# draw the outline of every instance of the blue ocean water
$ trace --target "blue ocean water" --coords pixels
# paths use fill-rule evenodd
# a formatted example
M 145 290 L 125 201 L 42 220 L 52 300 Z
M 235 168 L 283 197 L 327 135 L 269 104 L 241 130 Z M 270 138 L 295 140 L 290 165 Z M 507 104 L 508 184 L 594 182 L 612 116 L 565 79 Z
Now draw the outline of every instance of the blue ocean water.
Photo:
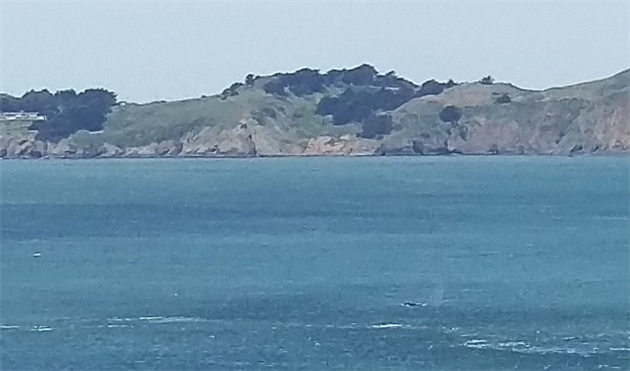
M 263 369 L 474 369 L 575 370 L 628 369 L 630 360 L 630 305 L 629 158 L 599 157 L 386 157 L 382 158 L 307 158 L 148 160 L 4 161 L 0 162 L 0 367 L 4 370 L 71 369 L 124 370 Z

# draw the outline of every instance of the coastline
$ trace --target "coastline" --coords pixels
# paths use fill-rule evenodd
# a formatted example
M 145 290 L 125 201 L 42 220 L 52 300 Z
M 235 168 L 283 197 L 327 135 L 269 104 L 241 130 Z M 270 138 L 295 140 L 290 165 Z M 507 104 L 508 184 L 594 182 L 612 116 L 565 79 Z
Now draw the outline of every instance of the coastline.
M 437 154 L 367 154 L 363 153 L 359 154 L 331 154 L 327 153 L 319 154 L 293 154 L 259 155 L 254 156 L 248 155 L 198 155 L 164 156 L 139 155 L 131 156 L 94 156 L 90 157 L 72 156 L 56 156 L 32 157 L 28 156 L 18 157 L 0 157 L 0 161 L 35 161 L 39 160 L 46 161 L 73 160 L 97 160 L 101 161 L 110 160 L 153 160 L 157 159 L 164 160 L 183 160 L 206 159 L 210 160 L 233 159 L 259 159 L 282 158 L 357 158 L 404 157 L 425 158 L 470 157 L 548 157 L 552 158 L 595 157 L 626 158 L 630 159 L 630 152 L 612 151 L 605 152 L 579 153 L 568 154 L 560 153 L 530 153 L 526 154 L 518 153 L 492 153 L 488 154 L 478 153 L 459 153 Z

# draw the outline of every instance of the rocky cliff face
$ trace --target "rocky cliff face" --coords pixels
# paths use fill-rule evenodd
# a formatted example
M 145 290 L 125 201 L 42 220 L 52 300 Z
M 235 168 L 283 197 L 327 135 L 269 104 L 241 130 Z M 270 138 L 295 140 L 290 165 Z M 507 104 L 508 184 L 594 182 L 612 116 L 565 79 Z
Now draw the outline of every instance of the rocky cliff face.
M 595 153 L 605 154 L 630 153 L 630 75 L 627 71 L 609 79 L 581 85 L 539 92 L 522 90 L 509 85 L 498 84 L 494 85 L 470 84 L 456 87 L 440 95 L 412 100 L 393 113 L 395 120 L 403 129 L 384 140 L 384 149 L 396 152 L 404 151 L 415 154 L 442 153 L 479 154 L 527 154 L 565 155 Z M 458 107 L 462 114 L 458 121 L 444 122 L 439 119 L 439 110 L 448 105 Z M 499 103 L 498 98 L 505 95 L 510 98 L 508 102 Z
M 394 110 L 379 112 L 390 117 L 393 128 L 390 133 L 364 138 L 346 127 L 329 126 L 328 131 L 302 127 L 303 111 L 313 112 L 317 99 L 307 102 L 300 101 L 301 106 L 296 108 L 293 100 L 283 97 L 277 99 L 265 96 L 264 105 L 246 109 L 232 102 L 231 113 L 238 113 L 240 120 L 225 114 L 222 122 L 200 126 L 139 146 L 123 145 L 108 140 L 108 136 L 101 133 L 79 132 L 56 143 L 38 141 L 35 132 L 0 129 L 0 158 L 185 157 L 246 157 L 257 156 L 380 155 L 515 154 L 573 155 L 578 154 L 630 154 L 630 70 L 607 79 L 573 86 L 542 91 L 528 91 L 506 84 L 460 84 L 438 94 L 419 97 L 411 100 Z M 460 113 L 457 118 L 445 121 L 440 115 L 447 106 L 454 106 Z M 326 118 L 315 115 L 311 118 L 326 124 Z M 130 126 L 134 124 L 133 118 L 127 118 Z M 153 118 L 158 123 L 161 115 Z
M 125 157 L 129 158 L 158 157 L 250 157 L 342 155 L 373 155 L 378 145 L 378 141 L 358 138 L 352 134 L 339 137 L 321 136 L 311 138 L 295 143 L 279 140 L 273 131 L 250 119 L 243 120 L 236 127 L 224 129 L 214 128 L 205 128 L 196 133 L 188 133 L 178 140 L 168 140 L 141 146 L 122 148 L 105 142 L 95 143 L 87 146 L 78 144 L 74 136 L 55 143 L 48 143 L 36 140 L 34 134 L 18 137 L 0 136 L 0 156 L 10 159 L 23 158 L 110 158 Z

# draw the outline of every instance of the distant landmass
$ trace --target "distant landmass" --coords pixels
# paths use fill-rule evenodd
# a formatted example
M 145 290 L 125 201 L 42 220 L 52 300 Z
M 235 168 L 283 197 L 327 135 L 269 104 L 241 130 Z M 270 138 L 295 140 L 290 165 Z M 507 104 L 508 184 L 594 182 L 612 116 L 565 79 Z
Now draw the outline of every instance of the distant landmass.
M 488 155 L 506 154 L 525 155 L 626 154 L 630 151 L 630 69 L 606 79 L 539 91 L 526 90 L 507 83 L 498 83 L 489 75 L 476 82 L 440 82 L 431 80 L 418 84 L 398 76 L 392 71 L 382 75 L 372 66 L 365 64 L 351 69 L 331 70 L 325 73 L 307 68 L 290 73 L 279 73 L 269 76 L 248 75 L 219 94 L 181 101 L 140 104 L 117 101 L 115 93 L 102 89 L 90 89 L 79 93 L 69 90 L 53 93 L 46 91 L 32 91 L 19 98 L 0 93 L 0 158 L 180 157 L 247 157 L 317 155 L 441 155 L 455 154 Z

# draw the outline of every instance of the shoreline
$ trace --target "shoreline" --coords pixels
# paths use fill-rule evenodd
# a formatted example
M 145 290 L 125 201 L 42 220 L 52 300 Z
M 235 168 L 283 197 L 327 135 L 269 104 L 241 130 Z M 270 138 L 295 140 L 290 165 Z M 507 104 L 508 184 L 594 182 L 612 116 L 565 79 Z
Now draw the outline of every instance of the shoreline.
M 71 156 L 63 157 L 0 157 L 0 161 L 37 161 L 80 160 L 149 160 L 153 159 L 176 160 L 209 159 L 207 160 L 234 159 L 256 159 L 279 158 L 378 158 L 382 157 L 393 158 L 405 157 L 412 158 L 434 158 L 463 157 L 556 157 L 574 158 L 572 157 L 599 157 L 626 158 L 630 159 L 630 152 L 602 152 L 598 153 L 556 154 L 543 153 L 533 154 L 499 153 L 497 154 L 466 154 L 460 153 L 438 154 L 333 154 L 298 154 L 276 155 L 265 155 L 249 156 L 245 155 L 195 156 L 114 156 L 73 157 Z

